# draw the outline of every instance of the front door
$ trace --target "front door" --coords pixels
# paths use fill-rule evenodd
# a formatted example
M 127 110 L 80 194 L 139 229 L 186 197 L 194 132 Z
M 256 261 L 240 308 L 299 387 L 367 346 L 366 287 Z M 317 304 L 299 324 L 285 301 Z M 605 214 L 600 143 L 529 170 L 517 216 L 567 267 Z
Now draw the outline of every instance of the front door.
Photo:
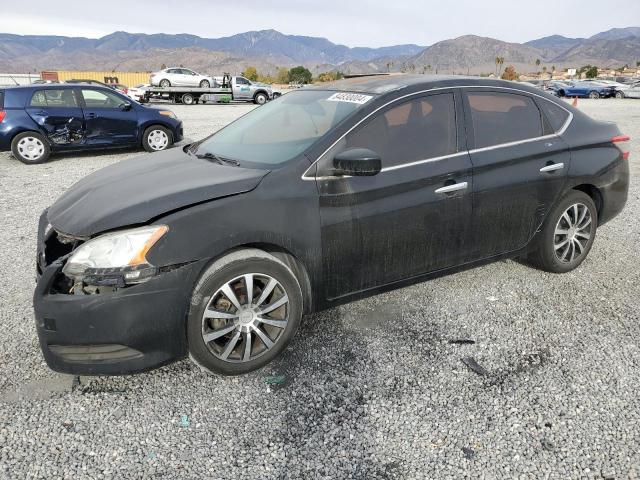
M 245 98 L 251 98 L 250 81 L 242 77 L 234 77 L 233 86 L 233 92 L 234 98 L 240 99 Z
M 467 89 L 465 97 L 465 104 L 468 120 L 471 161 L 473 165 L 473 226 L 471 243 L 473 259 L 481 259 L 517 250 L 525 246 L 535 233 L 558 196 L 566 180 L 570 158 L 568 147 L 560 137 L 554 134 L 552 123 L 560 130 L 569 113 L 552 103 L 549 108 L 559 110 L 551 120 L 542 114 L 533 97 L 525 94 L 477 89 Z
M 318 163 L 317 177 L 320 199 L 325 294 L 330 300 L 462 263 L 466 260 L 468 233 L 471 217 L 471 194 L 472 188 L 471 165 L 466 149 L 462 125 L 456 118 L 462 116 L 461 98 L 458 93 L 445 92 L 396 102 L 382 109 L 348 134 L 323 156 Z M 381 155 L 383 170 L 373 177 L 334 177 L 331 172 L 333 156 L 343 150 L 357 147 L 369 148 Z
M 62 88 L 60 89 L 46 89 L 35 91 L 28 103 L 26 109 L 27 113 L 38 125 L 51 143 L 58 148 L 72 148 L 83 142 L 84 136 L 84 122 L 82 110 L 79 106 L 73 88 Z
M 83 102 L 83 110 L 86 128 L 86 144 L 96 146 L 126 145 L 137 143 L 137 112 L 131 106 L 131 102 L 118 94 L 107 90 L 82 87 L 80 91 Z

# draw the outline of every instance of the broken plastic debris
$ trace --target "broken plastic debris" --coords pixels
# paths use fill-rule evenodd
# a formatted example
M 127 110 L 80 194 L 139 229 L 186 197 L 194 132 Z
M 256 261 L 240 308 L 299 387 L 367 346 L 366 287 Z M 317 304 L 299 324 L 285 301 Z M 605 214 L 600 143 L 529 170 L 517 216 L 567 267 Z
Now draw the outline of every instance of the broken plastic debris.
M 180 424 L 181 427 L 186 428 L 190 426 L 190 420 L 188 415 L 182 415 L 181 419 Z
M 485 376 L 490 374 L 489 373 L 485 368 L 478 364 L 476 360 L 472 357 L 464 357 L 463 359 L 462 357 L 462 362 L 471 370 L 480 375 L 481 375 Z
M 497 297 L 493 296 L 488 296 L 490 297 L 486 297 L 487 300 L 492 302 L 497 301 Z
M 275 375 L 271 376 L 268 376 L 264 378 L 264 382 L 268 385 L 283 385 L 285 382 L 285 375 Z
M 462 450 L 466 459 L 470 460 L 474 458 L 475 454 L 475 452 L 473 449 L 466 447 L 462 447 Z
M 461 345 L 466 344 L 475 344 L 475 340 L 462 338 L 457 338 L 459 339 L 453 339 L 448 342 L 451 344 L 457 344 Z

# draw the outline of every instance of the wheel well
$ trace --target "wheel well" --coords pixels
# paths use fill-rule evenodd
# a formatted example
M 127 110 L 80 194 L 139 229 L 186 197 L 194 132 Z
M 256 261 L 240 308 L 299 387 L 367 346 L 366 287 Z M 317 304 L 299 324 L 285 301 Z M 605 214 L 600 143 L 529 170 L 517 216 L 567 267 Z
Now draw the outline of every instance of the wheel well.
M 291 269 L 299 281 L 302 291 L 304 303 L 304 313 L 310 313 L 313 299 L 310 279 L 306 268 L 300 260 L 289 251 L 275 244 L 261 243 L 252 243 L 238 246 L 232 250 L 247 248 L 255 248 L 266 252 L 276 257 Z M 221 256 L 227 255 L 230 251 L 226 251 Z
M 589 184 L 582 184 L 577 186 L 573 187 L 574 190 L 580 191 L 590 196 L 594 202 L 598 213 L 599 218 L 602 211 L 603 203 L 602 195 L 598 188 L 593 185 Z

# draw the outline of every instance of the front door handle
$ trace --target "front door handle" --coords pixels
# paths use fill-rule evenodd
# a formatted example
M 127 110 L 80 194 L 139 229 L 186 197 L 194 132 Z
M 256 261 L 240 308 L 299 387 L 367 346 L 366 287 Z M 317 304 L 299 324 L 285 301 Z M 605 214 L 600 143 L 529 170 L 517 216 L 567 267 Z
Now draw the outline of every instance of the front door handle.
M 540 167 L 540 172 L 543 173 L 554 172 L 552 171 L 560 170 L 564 168 L 564 163 L 557 163 L 553 164 L 547 165 L 541 168 Z
M 95 113 L 92 112 L 87 114 L 87 118 L 94 119 L 92 118 L 96 118 L 99 116 Z
M 464 190 L 468 188 L 468 183 L 466 182 L 459 182 L 461 183 L 457 183 L 449 185 L 444 186 L 435 190 L 435 193 L 442 194 L 450 193 L 461 190 Z

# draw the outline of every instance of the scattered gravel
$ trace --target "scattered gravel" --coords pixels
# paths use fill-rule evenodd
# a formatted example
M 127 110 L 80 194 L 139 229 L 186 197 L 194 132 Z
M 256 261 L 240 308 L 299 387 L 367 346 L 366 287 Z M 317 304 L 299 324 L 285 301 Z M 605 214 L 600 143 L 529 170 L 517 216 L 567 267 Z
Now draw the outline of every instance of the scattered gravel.
M 144 153 L 132 152 L 61 156 L 42 166 L 24 166 L 5 153 L 0 154 L 0 182 L 2 186 L 0 272 L 0 478 L 95 479 L 152 478 L 527 478 L 638 478 L 640 474 L 640 332 L 640 275 L 638 256 L 640 205 L 639 174 L 640 100 L 580 100 L 579 108 L 601 119 L 613 120 L 632 137 L 632 184 L 627 209 L 616 219 L 602 228 L 587 261 L 576 271 L 563 275 L 546 274 L 514 261 L 504 261 L 407 288 L 306 317 L 297 337 L 283 356 L 267 368 L 242 377 L 228 378 L 208 375 L 186 360 L 146 374 L 123 377 L 84 378 L 74 387 L 71 377 L 52 373 L 43 362 L 37 342 L 31 306 L 36 221 L 41 211 L 79 178 L 102 167 Z M 172 107 L 185 122 L 185 135 L 196 140 L 250 109 L 250 105 Z M 480 375 L 461 362 L 471 356 L 488 373 Z

